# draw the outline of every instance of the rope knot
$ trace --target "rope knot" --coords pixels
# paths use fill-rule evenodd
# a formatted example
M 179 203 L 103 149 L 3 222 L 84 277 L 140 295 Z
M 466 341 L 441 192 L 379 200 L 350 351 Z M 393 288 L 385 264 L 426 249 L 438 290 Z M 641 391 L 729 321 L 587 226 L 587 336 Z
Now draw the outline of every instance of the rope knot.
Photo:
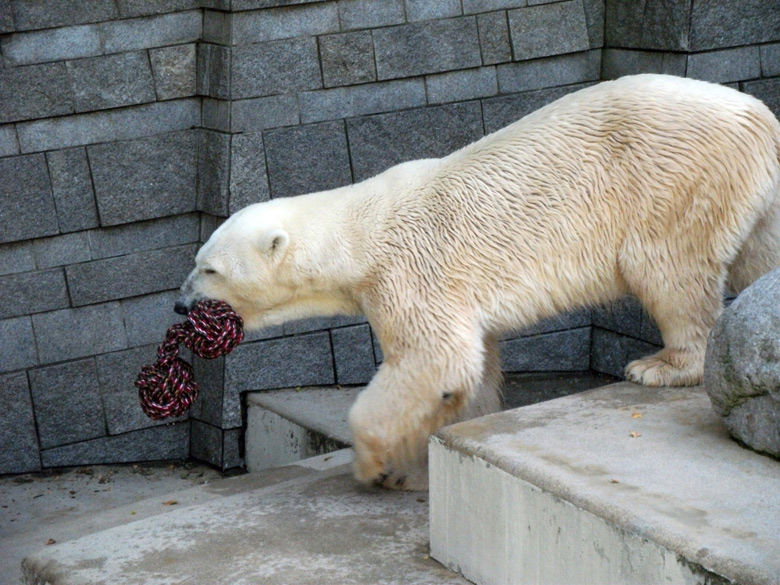
M 188 313 L 188 321 L 171 326 L 167 331 L 166 338 L 157 350 L 158 359 L 154 364 L 144 366 L 135 381 L 142 409 L 146 415 L 154 420 L 183 415 L 197 397 L 198 391 L 191 365 L 177 355 L 181 342 L 201 358 L 213 359 L 231 352 L 243 339 L 243 321 L 228 304 L 222 301 L 200 301 L 193 310 Z

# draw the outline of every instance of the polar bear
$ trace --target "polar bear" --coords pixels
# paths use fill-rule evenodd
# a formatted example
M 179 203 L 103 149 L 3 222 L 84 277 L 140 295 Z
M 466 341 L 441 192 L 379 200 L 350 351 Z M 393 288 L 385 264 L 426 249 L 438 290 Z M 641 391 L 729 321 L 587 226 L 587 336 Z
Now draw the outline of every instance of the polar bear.
M 251 205 L 226 220 L 197 254 L 196 267 L 182 286 L 179 313 L 205 297 L 228 301 L 252 329 L 312 316 L 364 313 L 377 335 L 385 360 L 350 412 L 357 479 L 399 489 L 425 488 L 427 438 L 442 425 L 499 410 L 501 375 L 497 338 L 502 334 L 571 308 L 598 304 L 634 293 L 659 325 L 665 348 L 626 367 L 628 379 L 650 386 L 699 384 L 708 334 L 720 313 L 725 287 L 738 291 L 780 263 L 780 124 L 759 100 L 722 86 L 669 76 L 641 75 L 605 82 L 568 95 L 509 126 L 443 158 L 405 162 L 361 183 L 338 189 Z

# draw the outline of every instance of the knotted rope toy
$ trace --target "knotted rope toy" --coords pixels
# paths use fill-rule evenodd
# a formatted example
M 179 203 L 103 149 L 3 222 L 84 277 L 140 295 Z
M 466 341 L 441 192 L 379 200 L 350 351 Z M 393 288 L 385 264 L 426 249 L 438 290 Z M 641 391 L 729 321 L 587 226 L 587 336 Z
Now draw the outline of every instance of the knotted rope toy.
M 173 325 L 168 329 L 165 340 L 157 349 L 158 358 L 155 364 L 143 366 L 135 382 L 138 389 L 141 408 L 148 417 L 155 420 L 182 415 L 197 398 L 198 390 L 191 365 L 178 356 L 180 342 L 201 358 L 212 359 L 230 353 L 243 339 L 243 321 L 228 304 L 222 301 L 209 300 L 200 302 L 188 313 L 186 322 Z

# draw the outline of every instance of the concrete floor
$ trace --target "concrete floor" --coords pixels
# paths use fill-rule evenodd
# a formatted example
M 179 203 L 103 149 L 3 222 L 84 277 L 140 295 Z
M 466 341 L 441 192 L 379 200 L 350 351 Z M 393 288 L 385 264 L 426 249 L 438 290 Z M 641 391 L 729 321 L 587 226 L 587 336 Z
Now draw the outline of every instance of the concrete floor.
M 72 468 L 39 473 L 0 477 L 0 585 L 17 585 L 20 581 L 20 564 L 24 557 L 43 548 L 52 541 L 60 542 L 150 513 L 145 509 L 134 510 L 132 506 L 148 499 L 179 493 L 190 488 L 220 480 L 219 471 L 197 463 L 177 461 L 118 465 L 106 465 Z M 95 519 L 98 514 L 111 510 L 123 510 L 116 517 Z M 170 499 L 156 505 L 176 507 Z

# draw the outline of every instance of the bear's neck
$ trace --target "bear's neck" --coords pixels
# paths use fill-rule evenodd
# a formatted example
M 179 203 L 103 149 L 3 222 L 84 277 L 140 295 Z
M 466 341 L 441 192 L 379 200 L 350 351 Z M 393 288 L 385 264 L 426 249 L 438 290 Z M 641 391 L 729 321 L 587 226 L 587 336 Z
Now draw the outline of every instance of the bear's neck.
M 293 257 L 298 264 L 297 273 L 303 276 L 302 288 L 311 291 L 312 295 L 318 297 L 317 304 L 328 304 L 327 313 L 333 313 L 333 307 L 343 307 L 339 312 L 353 313 L 357 311 L 357 291 L 371 271 L 366 245 L 370 243 L 373 229 L 378 224 L 369 217 L 378 212 L 376 201 L 368 204 L 365 193 L 350 186 L 334 190 L 295 197 L 290 216 L 287 222 L 291 237 L 296 247 Z

